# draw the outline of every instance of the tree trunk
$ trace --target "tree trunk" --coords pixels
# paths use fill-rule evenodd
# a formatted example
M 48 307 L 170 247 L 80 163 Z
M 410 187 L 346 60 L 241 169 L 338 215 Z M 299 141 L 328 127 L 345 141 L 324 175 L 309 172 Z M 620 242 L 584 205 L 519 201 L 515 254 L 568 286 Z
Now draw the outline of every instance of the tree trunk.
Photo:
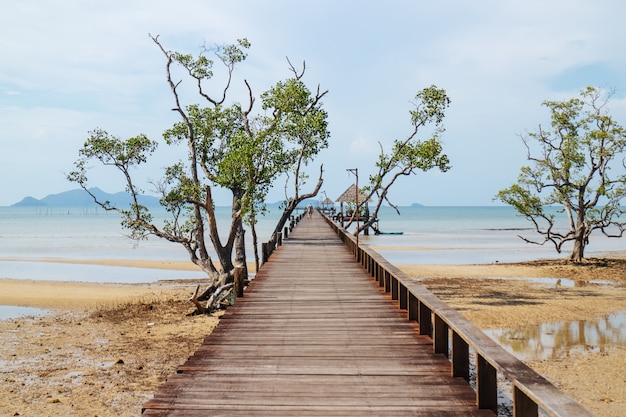
M 296 187 L 295 197 L 289 200 L 270 238 L 270 242 L 275 242 L 277 234 L 282 232 L 284 226 L 291 216 L 291 215 L 301 201 L 302 202 L 308 198 L 312 198 L 316 196 L 321 188 L 323 181 L 323 166 L 320 166 L 320 172 L 319 176 L 318 181 L 313 191 L 307 194 L 301 195 L 300 196 L 297 190 L 298 189 L 297 185 Z M 296 178 L 299 176 L 296 174 Z
M 277 233 L 282 231 L 282 229 L 293 212 L 298 204 L 290 201 L 288 205 L 284 210 L 271 237 L 270 236 L 270 241 L 274 240 Z
M 245 250 L 245 230 L 242 223 L 240 222 L 236 235 L 235 240 L 235 266 L 239 267 L 243 269 L 243 274 L 244 280 L 248 280 L 248 273 L 246 257 Z M 229 270 L 229 274 L 231 273 Z
M 258 237 L 256 232 L 256 228 L 254 223 L 250 224 L 253 241 L 253 247 L 255 262 L 255 272 L 259 272 L 260 266 L 260 262 L 258 248 Z
M 584 252 L 585 246 L 584 241 L 584 237 L 585 236 L 581 235 L 576 237 L 574 241 L 574 247 L 572 251 L 570 256 L 570 260 L 574 262 L 581 262 L 584 258 Z
M 584 258 L 584 252 L 587 241 L 586 236 L 586 228 L 584 222 L 581 218 L 581 215 L 578 216 L 576 231 L 575 232 L 574 247 L 570 256 L 570 260 L 574 262 L 581 262 Z

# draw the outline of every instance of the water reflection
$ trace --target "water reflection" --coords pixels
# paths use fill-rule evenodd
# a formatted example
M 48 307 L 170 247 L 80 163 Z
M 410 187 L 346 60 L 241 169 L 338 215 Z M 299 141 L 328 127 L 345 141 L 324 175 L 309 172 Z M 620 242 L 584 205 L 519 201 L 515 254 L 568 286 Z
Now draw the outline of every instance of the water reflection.
M 506 329 L 488 330 L 484 332 L 520 359 L 525 361 L 532 360 L 561 359 L 574 353 L 603 352 L 612 347 L 617 346 L 626 347 L 626 311 L 616 313 L 611 314 L 596 320 L 585 320 L 555 323 L 545 323 L 517 329 Z
M 510 281 L 525 281 L 533 283 L 549 285 L 555 287 L 576 287 L 603 286 L 619 286 L 620 282 L 605 280 L 574 280 L 565 278 L 533 277 L 489 277 L 483 279 L 490 279 Z
M 598 286 L 609 287 L 616 287 L 622 285 L 621 282 L 605 280 L 575 280 L 564 278 L 536 277 L 507 277 L 495 276 L 493 277 L 481 277 L 480 280 L 492 280 L 515 281 L 524 281 L 532 283 L 546 285 L 557 288 L 560 287 L 577 288 Z M 419 277 L 412 279 L 415 281 L 423 281 L 426 279 Z

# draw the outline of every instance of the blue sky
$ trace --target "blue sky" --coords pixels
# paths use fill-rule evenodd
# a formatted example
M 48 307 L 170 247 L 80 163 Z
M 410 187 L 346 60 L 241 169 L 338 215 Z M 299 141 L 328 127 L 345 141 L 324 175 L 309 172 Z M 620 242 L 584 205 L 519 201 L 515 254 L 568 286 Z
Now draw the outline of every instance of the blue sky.
M 155 139 L 177 119 L 171 110 L 173 100 L 165 81 L 163 56 L 147 35 L 157 33 L 167 49 L 196 53 L 202 43 L 229 43 L 246 36 L 252 44 L 248 59 L 236 73 L 235 95 L 246 77 L 257 95 L 290 74 L 285 56 L 295 63 L 307 60 L 306 80 L 312 88 L 319 84 L 330 91 L 324 100 L 329 116 L 331 135 L 330 146 L 309 169 L 314 178 L 322 162 L 325 169 L 324 191 L 334 200 L 354 181 L 345 169 L 358 167 L 362 184 L 373 165 L 381 143 L 387 150 L 392 140 L 410 133 L 409 112 L 412 99 L 419 90 L 433 84 L 446 90 L 452 101 L 445 120 L 444 149 L 454 166 L 448 173 L 430 172 L 402 179 L 391 192 L 392 201 L 403 206 L 416 202 L 428 205 L 491 205 L 498 190 L 514 182 L 526 156 L 519 135 L 550 121 L 541 101 L 570 98 L 588 85 L 617 89 L 609 110 L 622 124 L 626 124 L 626 56 L 624 52 L 626 3 L 620 0 L 428 1 L 353 1 L 321 0 L 313 2 L 276 1 L 148 0 L 123 1 L 45 0 L 6 1 L 0 16 L 0 144 L 0 206 L 11 205 L 27 195 L 40 198 L 76 187 L 64 179 L 89 131 L 98 127 L 122 138 L 144 133 Z M 163 167 L 170 163 L 171 152 L 163 145 L 152 164 L 136 174 L 142 180 L 158 180 Z M 113 171 L 95 170 L 92 184 L 110 192 L 122 190 L 123 182 Z M 282 182 L 270 196 L 272 202 L 282 198 Z M 220 203 L 228 203 L 226 196 L 220 194 Z

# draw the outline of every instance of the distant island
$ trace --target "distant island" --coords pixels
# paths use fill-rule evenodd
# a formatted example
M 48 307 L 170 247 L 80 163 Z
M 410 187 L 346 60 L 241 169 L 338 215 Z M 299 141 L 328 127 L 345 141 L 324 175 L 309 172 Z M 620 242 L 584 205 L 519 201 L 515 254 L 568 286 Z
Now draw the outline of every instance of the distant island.
M 25 197 L 20 201 L 10 206 L 13 207 L 88 207 L 96 205 L 91 196 L 81 188 L 55 194 L 51 194 L 41 199 L 37 199 L 30 196 Z M 121 206 L 128 206 L 132 201 L 131 195 L 127 192 L 107 193 L 98 188 L 91 188 L 90 191 L 101 201 L 109 201 L 112 205 Z M 146 195 L 140 195 L 138 200 L 140 204 L 150 207 L 159 205 L 159 198 Z
M 93 207 L 97 206 L 90 195 L 82 189 L 79 188 L 55 194 L 51 194 L 41 199 L 37 199 L 31 196 L 25 197 L 20 201 L 11 205 L 11 207 Z M 126 192 L 108 193 L 96 187 L 88 189 L 101 201 L 109 201 L 113 206 L 126 207 L 132 202 L 132 198 L 130 194 Z M 159 198 L 147 195 L 139 195 L 139 203 L 147 207 L 156 207 L 160 206 Z M 269 208 L 277 208 L 284 204 L 283 200 L 265 204 Z M 304 207 L 309 203 L 315 203 L 315 199 L 309 199 L 300 204 Z

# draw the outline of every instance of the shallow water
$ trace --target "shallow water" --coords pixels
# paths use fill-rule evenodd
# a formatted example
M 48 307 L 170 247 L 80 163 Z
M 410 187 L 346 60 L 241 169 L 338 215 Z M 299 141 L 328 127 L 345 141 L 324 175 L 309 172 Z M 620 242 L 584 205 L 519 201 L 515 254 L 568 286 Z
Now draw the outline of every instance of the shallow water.
M 509 207 L 403 207 L 399 216 L 390 207 L 383 207 L 380 214 L 380 228 L 384 231 L 403 231 L 403 235 L 360 236 L 360 243 L 373 246 L 393 264 L 455 264 L 512 262 L 559 257 L 552 247 L 532 245 L 523 242 L 517 234 L 533 235 L 528 222 Z M 180 245 L 154 238 L 137 243 L 126 237 L 118 215 L 91 208 L 70 208 L 0 207 L 0 260 L 43 260 L 47 258 L 88 259 L 188 260 L 188 255 Z M 42 268 L 22 262 L 18 268 L 3 262 L 0 266 L 0 277 L 47 279 L 46 275 L 59 276 L 61 268 L 67 271 L 65 279 L 84 280 L 81 276 L 86 270 L 73 266 Z M 606 239 L 601 234 L 592 236 L 587 255 L 592 256 L 599 251 L 623 250 L 623 243 L 616 239 Z M 258 220 L 257 231 L 260 241 L 267 241 L 281 212 L 274 210 Z M 226 207 L 216 207 L 219 229 L 224 233 L 230 218 L 230 209 Z M 156 209 L 153 214 L 156 223 L 165 221 L 167 214 L 163 209 Z M 251 236 L 249 231 L 246 236 L 248 259 L 253 260 Z M 93 269 L 99 280 L 118 275 Z M 145 278 L 136 278 L 129 282 L 139 282 Z M 128 276 L 127 271 L 120 271 L 119 275 Z
M 488 330 L 484 332 L 510 352 L 523 361 L 562 359 L 576 353 L 604 352 L 615 346 L 626 347 L 626 310 L 593 320 L 585 320 L 551 323 L 544 323 L 516 329 L 504 329 Z
M 564 287 L 568 288 L 596 286 L 601 286 L 605 287 L 622 285 L 621 283 L 607 280 L 586 280 L 588 281 L 575 280 L 564 278 L 540 277 L 502 277 L 494 276 L 492 277 L 481 277 L 480 280 L 493 280 L 516 281 L 526 281 L 532 283 L 546 285 L 552 287 Z M 422 278 L 414 278 L 415 281 L 422 281 Z
M 76 264 L 30 261 L 0 261 L 0 278 L 23 279 L 50 281 L 64 281 L 108 283 L 142 283 L 155 282 L 159 280 L 192 279 L 205 278 L 206 274 L 200 271 L 186 271 L 159 269 L 126 267 L 116 266 Z
M 384 232 L 403 232 L 403 235 L 373 235 L 360 237 L 360 243 L 372 246 L 389 261 L 395 264 L 488 264 L 502 262 L 518 262 L 540 259 L 566 257 L 571 246 L 565 245 L 561 254 L 557 253 L 552 245 L 534 245 L 524 242 L 519 235 L 532 239 L 539 239 L 530 222 L 520 215 L 511 207 L 400 207 L 400 216 L 387 206 L 381 209 L 379 227 Z M 589 257 L 600 257 L 611 251 L 623 251 L 626 247 L 623 239 L 611 239 L 596 231 L 591 237 L 585 253 Z M 554 207 L 551 212 L 559 219 L 565 216 Z
M 42 315 L 47 313 L 47 310 L 37 308 L 27 307 L 10 306 L 0 305 L 0 320 L 4 320 L 8 319 L 21 317 L 26 316 Z
M 106 213 L 101 210 L 73 208 L 0 207 L 0 278 L 94 282 L 130 283 L 153 282 L 160 280 L 204 278 L 203 272 L 123 267 L 119 266 L 89 265 L 47 262 L 52 259 L 87 260 L 160 260 L 189 261 L 188 255 L 183 246 L 153 237 L 137 242 L 128 238 L 120 223 L 120 217 L 114 213 Z M 256 228 L 260 237 L 266 239 L 275 223 L 275 217 L 269 216 Z M 231 210 L 223 207 L 216 210 L 222 223 L 228 222 Z M 165 220 L 167 214 L 163 210 L 154 213 L 157 222 Z M 253 260 L 251 242 L 247 242 L 250 251 L 247 255 Z

